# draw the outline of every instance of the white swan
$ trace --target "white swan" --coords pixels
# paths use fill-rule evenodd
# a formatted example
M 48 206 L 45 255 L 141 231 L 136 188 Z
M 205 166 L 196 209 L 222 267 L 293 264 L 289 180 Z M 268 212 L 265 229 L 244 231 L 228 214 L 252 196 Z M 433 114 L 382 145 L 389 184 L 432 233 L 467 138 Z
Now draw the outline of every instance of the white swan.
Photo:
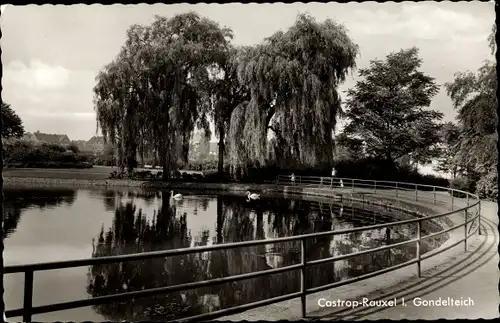
M 255 200 L 260 199 L 260 194 L 253 193 L 253 194 L 248 191 L 246 192 L 247 194 L 247 198 L 248 202 L 250 200 Z
M 183 195 L 182 194 L 178 194 L 174 195 L 173 193 L 174 193 L 173 189 L 171 192 L 170 190 L 171 195 L 170 198 L 172 199 L 179 200 L 183 198 Z

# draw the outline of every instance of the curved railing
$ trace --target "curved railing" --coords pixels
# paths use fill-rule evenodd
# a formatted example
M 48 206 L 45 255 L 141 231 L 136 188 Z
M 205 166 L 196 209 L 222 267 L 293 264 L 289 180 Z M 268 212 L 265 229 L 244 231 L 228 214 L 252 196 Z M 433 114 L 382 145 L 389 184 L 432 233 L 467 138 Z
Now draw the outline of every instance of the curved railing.
M 480 201 L 477 195 L 454 189 L 435 186 L 398 182 L 325 177 L 307 177 L 295 176 L 293 183 L 290 175 L 277 176 L 276 185 L 284 185 L 285 192 L 331 196 L 333 191 L 335 197 L 355 199 L 354 195 L 359 195 L 363 198 L 369 193 L 374 193 L 378 196 L 393 197 L 398 199 L 425 200 L 447 205 L 446 200 L 451 198 L 451 211 L 445 213 L 405 220 L 361 227 L 266 240 L 252 241 L 179 249 L 65 261 L 6 266 L 3 270 L 5 274 L 21 273 L 25 275 L 23 308 L 5 311 L 6 317 L 22 316 L 24 322 L 31 322 L 32 315 L 70 309 L 168 293 L 184 290 L 210 286 L 301 269 L 301 290 L 297 292 L 182 319 L 182 321 L 189 320 L 214 318 L 245 311 L 254 308 L 301 297 L 302 315 L 306 316 L 306 295 L 314 293 L 366 279 L 417 263 L 417 272 L 420 277 L 422 261 L 445 251 L 463 242 L 466 250 L 468 238 L 480 229 Z M 293 265 L 214 279 L 116 294 L 39 306 L 32 306 L 34 272 L 40 271 L 159 258 L 204 252 L 287 242 L 301 241 L 301 263 Z M 356 277 L 312 288 L 306 287 L 306 270 L 309 266 L 332 262 L 402 246 L 416 243 L 416 258 L 409 261 Z M 366 250 L 311 261 L 307 260 L 306 246 L 308 239 L 397 226 L 412 223 L 417 224 L 417 238 Z M 421 255 L 420 248 L 423 240 L 449 232 L 464 226 L 464 238 L 446 247 Z M 424 236 L 422 236 L 422 222 L 463 213 L 465 222 Z M 476 219 L 478 223 L 476 229 L 471 230 Z M 465 197 L 462 199 L 456 198 L 457 193 Z

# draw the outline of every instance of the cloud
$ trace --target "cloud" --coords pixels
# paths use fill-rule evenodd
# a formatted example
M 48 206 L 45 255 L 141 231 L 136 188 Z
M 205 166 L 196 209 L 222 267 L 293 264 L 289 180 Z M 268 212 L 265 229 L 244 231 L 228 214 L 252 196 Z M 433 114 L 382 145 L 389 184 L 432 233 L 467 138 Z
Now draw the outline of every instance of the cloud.
M 38 89 L 42 90 L 49 89 L 59 89 L 64 87 L 68 82 L 70 74 L 70 71 L 62 66 L 45 64 L 37 60 L 31 61 L 28 67 L 22 61 L 11 61 L 5 68 L 4 75 L 5 80 L 14 84 L 32 89 Z
M 405 3 L 398 12 L 393 12 L 385 11 L 383 6 L 377 10 L 371 10 L 361 9 L 355 10 L 349 29 L 365 35 L 382 35 L 393 34 L 404 35 L 407 37 L 413 37 L 424 40 L 454 40 L 472 41 L 470 40 L 482 41 L 481 37 L 487 35 L 494 20 L 494 13 L 492 9 L 490 17 L 491 23 L 485 23 L 486 17 L 484 15 L 477 16 L 470 12 L 463 12 L 450 9 L 444 6 L 438 6 L 434 4 L 424 3 L 419 3 L 415 4 Z
M 95 114 L 93 110 L 92 89 L 95 84 L 96 71 L 88 70 L 73 70 L 62 66 L 48 64 L 40 60 L 34 60 L 26 64 L 19 61 L 12 61 L 4 66 L 3 91 L 3 97 L 19 115 L 23 121 L 28 132 L 37 130 L 58 132 L 65 131 L 69 134 L 74 134 L 78 133 L 78 137 L 87 137 L 86 132 L 91 132 L 95 130 Z M 85 131 L 81 133 L 79 127 L 85 127 Z

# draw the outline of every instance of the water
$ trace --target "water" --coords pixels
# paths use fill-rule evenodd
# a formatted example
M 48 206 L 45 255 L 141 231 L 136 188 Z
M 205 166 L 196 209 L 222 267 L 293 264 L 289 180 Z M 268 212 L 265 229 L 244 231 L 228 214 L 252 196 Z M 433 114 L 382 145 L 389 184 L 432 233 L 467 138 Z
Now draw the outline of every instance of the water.
M 392 221 L 393 217 L 404 215 L 380 207 L 309 201 L 277 195 L 248 203 L 243 195 L 207 195 L 208 192 L 188 193 L 182 201 L 170 201 L 168 192 L 136 190 L 18 189 L 5 189 L 5 229 L 6 233 L 4 258 L 7 265 L 85 258 L 244 241 L 267 239 L 362 226 Z M 300 246 L 298 242 L 283 243 L 140 261 L 56 270 L 35 273 L 33 302 L 35 306 L 138 290 L 204 280 L 292 265 L 300 262 Z M 143 320 L 164 321 L 198 314 L 300 291 L 300 270 L 289 272 L 197 289 L 115 303 L 36 315 L 32 319 L 36 321 L 100 321 Z M 318 286 L 368 273 L 409 260 L 415 256 L 415 244 L 311 267 L 307 273 L 307 287 Z M 415 236 L 416 225 L 411 224 L 392 229 L 380 229 L 308 240 L 306 248 L 308 260 L 324 258 L 345 254 L 411 239 Z M 5 275 L 5 301 L 7 310 L 22 307 L 24 278 L 22 274 Z M 444 242 L 444 238 L 437 237 L 421 247 L 424 253 Z M 439 229 L 424 224 L 424 231 L 431 232 Z

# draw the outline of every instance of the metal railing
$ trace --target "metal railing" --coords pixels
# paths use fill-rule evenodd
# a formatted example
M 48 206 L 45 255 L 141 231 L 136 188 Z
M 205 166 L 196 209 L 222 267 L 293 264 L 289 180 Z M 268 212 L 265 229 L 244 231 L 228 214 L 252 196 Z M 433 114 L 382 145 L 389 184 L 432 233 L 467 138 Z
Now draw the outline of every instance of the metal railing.
M 240 242 L 197 247 L 83 259 L 8 266 L 4 268 L 4 274 L 24 273 L 24 302 L 22 308 L 6 311 L 6 317 L 22 316 L 24 322 L 31 322 L 32 315 L 83 307 L 169 293 L 184 290 L 205 287 L 291 271 L 300 269 L 301 273 L 300 291 L 247 304 L 240 305 L 182 319 L 180 321 L 214 318 L 241 312 L 254 308 L 300 297 L 302 316 L 306 317 L 306 295 L 352 283 L 417 263 L 417 272 L 420 278 L 422 261 L 452 248 L 463 242 L 467 251 L 467 239 L 477 231 L 480 235 L 480 201 L 477 195 L 449 188 L 409 183 L 340 178 L 295 176 L 295 181 L 291 183 L 291 177 L 282 175 L 276 178 L 276 185 L 287 185 L 283 190 L 292 192 L 296 188 L 304 194 L 308 194 L 307 189 L 313 188 L 317 195 L 331 196 L 331 190 L 342 197 L 346 194 L 353 200 L 355 194 L 376 193 L 376 195 L 390 197 L 392 192 L 397 199 L 428 200 L 446 205 L 442 192 L 451 193 L 451 212 L 368 226 L 265 240 Z M 133 261 L 205 252 L 288 242 L 301 241 L 301 260 L 299 264 L 219 278 L 182 284 L 128 292 L 39 306 L 32 306 L 34 273 L 40 271 Z M 308 289 L 306 283 L 306 271 L 309 266 L 333 262 L 414 243 L 416 246 L 416 257 L 409 261 L 356 277 Z M 393 227 L 413 223 L 417 224 L 417 238 L 357 252 L 322 259 L 307 261 L 306 246 L 308 239 L 345 234 L 369 230 Z M 444 248 L 421 254 L 421 244 L 423 240 L 455 230 L 464 226 L 464 238 Z M 422 222 L 460 213 L 464 214 L 465 222 L 424 236 L 422 236 Z M 456 205 L 455 192 L 465 196 L 465 206 Z M 477 219 L 478 227 L 471 232 L 472 224 Z M 477 211 L 471 217 L 470 210 L 477 206 Z M 423 188 L 429 192 L 418 191 Z

